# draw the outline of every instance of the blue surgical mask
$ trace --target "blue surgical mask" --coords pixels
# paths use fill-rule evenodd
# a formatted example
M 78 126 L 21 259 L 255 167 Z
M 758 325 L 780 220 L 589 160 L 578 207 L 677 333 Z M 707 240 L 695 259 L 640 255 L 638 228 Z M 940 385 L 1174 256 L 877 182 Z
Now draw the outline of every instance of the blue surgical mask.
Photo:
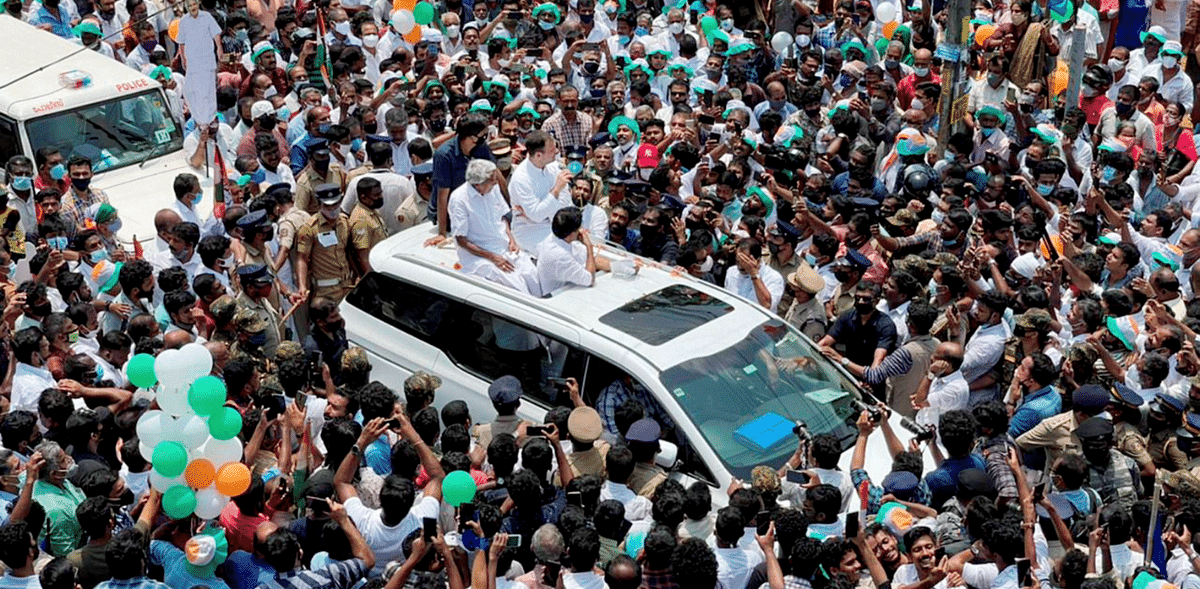
M 67 172 L 66 168 L 63 164 L 59 163 L 54 166 L 50 169 L 49 173 L 52 179 L 57 180 L 61 180 L 66 176 Z
M 363 147 L 363 140 L 360 138 L 356 138 L 352 140 L 350 148 L 352 152 L 356 152 L 360 151 Z
M 11 182 L 11 186 L 14 190 L 25 191 L 31 190 L 32 186 L 32 176 L 13 176 Z
M 1114 167 L 1108 166 L 1104 166 L 1102 170 L 1101 177 L 1101 181 L 1104 183 L 1110 183 L 1115 177 L 1117 172 Z
M 251 181 L 257 184 L 264 182 L 266 174 L 265 169 L 260 166 L 251 176 Z
M 946 213 L 938 208 L 934 208 L 934 209 L 931 213 L 931 219 L 936 223 L 940 224 L 944 220 Z
M 109 231 L 115 234 L 123 227 L 122 223 L 120 219 L 116 219 L 118 220 L 112 222 L 108 224 Z
M 109 252 L 104 248 L 94 251 L 89 254 L 89 259 L 93 265 L 101 261 L 109 258 Z
M 811 266 L 815 267 L 818 262 L 816 257 L 810 253 L 805 253 L 804 258 L 805 262 Z
M 202 200 L 203 196 L 203 192 L 202 191 L 198 191 L 194 196 L 192 200 L 192 204 L 195 205 L 199 204 Z
M 930 71 L 928 67 L 918 67 L 913 69 L 917 77 L 924 77 L 928 75 Z
M 1042 196 L 1049 196 L 1053 191 L 1055 187 L 1053 185 L 1039 184 L 1036 187 L 1037 193 Z
M 17 269 L 17 262 L 10 262 L 7 267 L 8 276 L 11 278 L 16 275 Z
M 984 139 L 990 138 L 995 132 L 996 128 L 981 127 L 980 131 Z
M 55 236 L 47 239 L 47 243 L 50 248 L 56 250 L 65 250 L 68 245 L 68 241 L 67 237 L 63 236 Z
M 538 23 L 540 28 L 545 31 L 553 30 L 556 25 L 552 22 L 539 20 Z
M 631 41 L 631 37 L 627 35 L 620 35 L 618 38 L 619 45 L 623 46 L 628 45 Z
M 644 27 L 640 27 L 635 28 L 634 35 L 638 37 L 649 35 L 649 31 Z

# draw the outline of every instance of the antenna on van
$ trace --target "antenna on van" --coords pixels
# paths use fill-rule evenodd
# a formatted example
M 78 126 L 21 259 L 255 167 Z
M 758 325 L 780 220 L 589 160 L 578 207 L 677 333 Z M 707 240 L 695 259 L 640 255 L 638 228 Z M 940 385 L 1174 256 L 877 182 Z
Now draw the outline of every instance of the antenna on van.
M 14 79 L 7 82 L 0 86 L 0 91 L 30 76 L 71 58 L 83 52 L 92 49 L 86 45 L 82 45 L 79 49 L 57 59 L 37 67 Z M 174 8 L 169 5 L 140 19 L 130 24 L 139 24 L 166 11 Z M 119 35 L 123 35 L 124 29 L 100 38 L 100 41 L 105 41 L 111 37 Z

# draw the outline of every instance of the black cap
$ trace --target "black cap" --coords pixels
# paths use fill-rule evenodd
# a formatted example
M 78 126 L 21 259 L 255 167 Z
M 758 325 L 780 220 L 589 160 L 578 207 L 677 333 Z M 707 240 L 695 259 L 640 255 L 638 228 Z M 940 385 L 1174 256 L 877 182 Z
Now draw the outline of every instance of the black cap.
M 265 210 L 262 209 L 245 214 L 237 220 L 236 226 L 243 229 L 251 229 L 265 226 L 270 223 Z
M 342 201 L 343 195 L 340 186 L 332 184 L 323 184 L 315 187 L 314 190 L 317 200 L 323 205 L 335 205 Z
M 236 272 L 239 278 L 242 283 L 266 283 L 272 281 L 272 275 L 264 264 L 251 264 L 239 267 Z
M 1089 439 L 1105 437 L 1112 437 L 1114 430 L 1112 422 L 1107 419 L 1099 417 L 1091 417 L 1078 426 L 1074 433 L 1079 439 Z
M 328 142 L 325 138 L 312 137 L 305 141 L 304 146 L 307 153 L 310 157 L 322 150 L 328 151 Z

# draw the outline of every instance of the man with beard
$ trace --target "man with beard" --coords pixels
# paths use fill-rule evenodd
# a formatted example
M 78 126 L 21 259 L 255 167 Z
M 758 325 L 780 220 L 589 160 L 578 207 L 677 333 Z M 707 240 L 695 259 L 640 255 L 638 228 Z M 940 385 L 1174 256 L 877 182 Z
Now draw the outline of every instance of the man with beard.
M 562 151 L 566 151 L 573 147 L 586 146 L 594 128 L 592 116 L 578 110 L 579 100 L 579 91 L 574 86 L 564 85 L 558 90 L 557 103 L 560 110 L 546 119 L 542 126 L 542 130 L 549 133 Z
M 896 587 L 910 589 L 914 587 L 924 588 L 947 589 L 945 564 L 937 561 L 937 540 L 930 527 L 918 526 L 909 530 L 904 537 L 904 544 L 907 549 L 910 562 L 898 568 L 893 577 L 893 583 Z
M 736 266 L 729 269 L 725 277 L 724 288 L 749 300 L 755 300 L 762 306 L 775 312 L 784 293 L 784 280 L 782 275 L 762 260 L 761 244 L 757 239 L 747 238 L 737 243 Z
M 962 371 L 971 387 L 970 405 L 973 407 L 996 398 L 999 393 L 997 381 L 992 372 L 1002 358 L 1006 342 L 1011 333 L 1003 317 L 1009 305 L 1009 298 L 993 288 L 977 298 L 968 315 L 969 324 L 964 326 L 956 307 L 952 306 L 948 311 L 949 330 L 956 335 L 962 329 L 973 327 L 975 331 L 967 341 Z
M 641 234 L 639 230 L 629 227 L 636 214 L 630 206 L 622 203 L 612 205 L 609 215 L 609 240 L 622 246 L 628 251 L 640 250 Z M 613 183 L 613 178 L 608 181 Z
M 851 363 L 866 367 L 876 367 L 896 346 L 896 328 L 891 318 L 876 309 L 881 290 L 878 283 L 870 282 L 862 282 L 855 287 L 853 297 L 853 309 L 839 316 L 828 332 L 817 344 L 821 347 L 831 347 L 836 344 L 844 348 L 841 361 L 844 366 Z
M 383 221 L 378 212 L 384 203 L 382 186 L 378 179 L 367 177 L 357 182 L 358 194 L 358 202 L 349 218 L 350 238 L 359 275 L 364 276 L 372 270 L 369 255 L 372 248 L 387 237 L 387 230 Z
M 669 266 L 675 266 L 679 246 L 673 237 L 670 215 L 660 208 L 651 207 L 643 215 L 640 225 L 640 240 L 629 251 L 650 258 Z M 610 220 L 610 240 L 614 234 L 612 224 Z
M 1100 417 L 1093 417 L 1082 423 L 1075 433 L 1081 444 L 1081 449 L 1089 468 L 1089 486 L 1096 490 L 1106 505 L 1116 505 L 1126 510 L 1130 509 L 1140 496 L 1142 487 L 1137 464 L 1130 458 L 1116 450 L 1114 446 L 1114 426 L 1112 422 Z

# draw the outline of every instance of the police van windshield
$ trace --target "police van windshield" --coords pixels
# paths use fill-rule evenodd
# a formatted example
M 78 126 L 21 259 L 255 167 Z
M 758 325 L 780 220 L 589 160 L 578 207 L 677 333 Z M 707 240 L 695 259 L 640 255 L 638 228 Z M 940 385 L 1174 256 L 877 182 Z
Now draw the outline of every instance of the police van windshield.
M 98 173 L 155 158 L 182 149 L 183 137 L 181 130 L 171 116 L 160 91 L 152 90 L 140 94 L 126 96 L 31 120 L 26 125 L 33 153 L 46 146 L 56 147 L 67 161 L 76 154 L 92 159 L 94 172 Z
M 845 448 L 853 443 L 860 396 L 858 389 L 805 338 L 791 326 L 777 320 L 761 324 L 740 341 L 711 355 L 690 360 L 663 372 L 661 378 L 667 392 L 673 395 L 734 477 L 748 481 L 752 467 L 762 464 L 778 466 L 786 456 L 795 451 L 797 439 L 793 432 L 797 419 L 803 421 L 812 435 L 832 433 L 842 440 Z

